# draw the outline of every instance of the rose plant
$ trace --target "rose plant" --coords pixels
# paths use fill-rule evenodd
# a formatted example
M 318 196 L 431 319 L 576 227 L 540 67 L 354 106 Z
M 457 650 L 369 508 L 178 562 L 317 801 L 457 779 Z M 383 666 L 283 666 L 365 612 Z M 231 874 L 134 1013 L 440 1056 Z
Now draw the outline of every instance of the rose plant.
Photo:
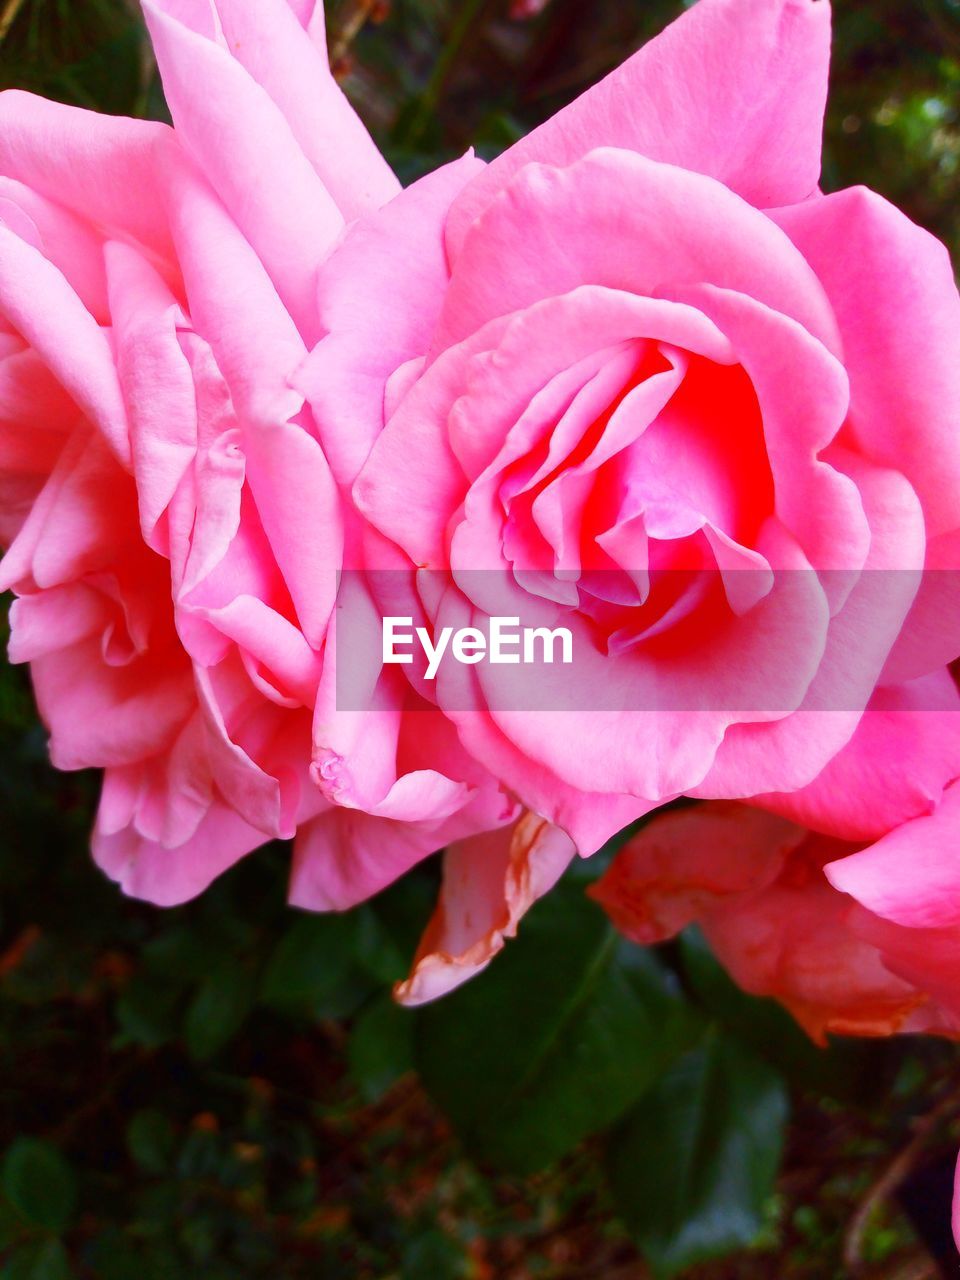
M 960 432 L 960 301 L 945 248 L 870 190 L 819 190 L 830 37 L 828 0 L 702 0 L 605 80 L 487 165 L 470 152 L 402 189 L 329 73 L 322 5 L 294 0 L 142 0 L 174 126 L 93 115 L 16 92 L 0 95 L 0 584 L 12 591 L 10 659 L 28 664 L 57 767 L 104 770 L 93 857 L 129 894 L 166 906 L 190 899 L 246 854 L 274 838 L 294 838 L 290 902 L 315 911 L 341 911 L 371 897 L 439 848 L 446 849 L 439 902 L 398 1000 L 424 1004 L 482 970 L 569 866 L 668 803 L 618 851 L 592 893 L 630 940 L 652 945 L 696 922 L 742 987 L 782 1002 L 813 1037 L 925 1032 L 956 1039 L 960 888 L 953 854 L 960 808 L 960 698 L 949 666 L 960 654 Z M 384 618 L 401 615 L 434 634 L 514 616 L 573 635 L 573 666 L 390 666 L 379 645 Z
M 351 513 L 292 374 L 320 333 L 316 273 L 348 221 L 394 197 L 399 186 L 328 72 L 322 17 L 278 1 L 265 5 L 182 5 L 144 5 L 176 127 L 102 117 L 12 91 L 0 99 L 4 329 L 2 455 L 3 586 L 18 593 L 11 615 L 11 659 L 28 663 L 57 766 L 106 770 L 93 844 L 96 861 L 130 893 L 167 906 L 191 897 L 244 854 L 272 838 L 297 835 L 290 898 L 303 906 L 347 908 L 449 839 L 508 819 L 512 807 L 438 718 L 406 733 L 397 699 L 386 696 L 373 719 L 359 797 L 340 775 L 312 778 L 310 741 L 339 569 L 351 555 Z

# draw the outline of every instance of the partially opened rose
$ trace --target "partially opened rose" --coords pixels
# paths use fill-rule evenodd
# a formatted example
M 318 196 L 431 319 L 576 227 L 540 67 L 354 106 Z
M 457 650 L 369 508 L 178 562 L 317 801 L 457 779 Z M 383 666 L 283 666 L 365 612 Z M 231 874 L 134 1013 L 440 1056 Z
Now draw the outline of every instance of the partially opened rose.
M 809 783 L 851 736 L 875 687 L 933 672 L 960 650 L 948 579 L 920 572 L 954 564 L 960 521 L 960 445 L 954 407 L 960 399 L 960 305 L 946 251 L 882 199 L 861 188 L 823 197 L 817 189 L 831 19 L 827 0 L 702 0 L 612 76 L 484 169 L 468 157 L 351 227 L 321 273 L 323 338 L 298 376 L 325 439 L 348 426 L 357 453 L 372 449 L 353 491 L 375 534 L 366 543 L 381 615 L 406 616 L 433 636 L 508 616 L 572 632 L 573 666 L 447 665 L 432 681 L 417 660 L 407 667 L 413 687 L 443 710 L 472 755 L 589 854 L 631 818 L 680 793 L 724 798 L 794 790 Z
M 94 841 L 96 860 L 131 893 L 163 904 L 183 901 L 264 840 L 298 834 L 291 894 L 303 906 L 343 908 L 368 895 L 445 841 L 507 821 L 514 810 L 437 715 L 404 720 L 402 697 L 382 688 L 378 709 L 358 730 L 317 708 L 339 571 L 354 553 L 349 493 L 332 469 L 308 406 L 290 380 L 321 331 L 317 272 L 349 220 L 392 199 L 399 186 L 328 73 L 321 8 L 306 4 L 147 0 L 144 7 L 176 128 L 93 115 L 13 92 L 0 97 L 0 536 L 6 549 L 0 579 L 19 596 L 11 611 L 11 658 L 29 663 L 55 765 L 106 770 Z M 315 714 L 320 735 L 342 732 L 363 745 L 363 776 L 312 765 Z
M 622 848 L 591 892 L 624 935 L 645 946 L 670 938 L 692 923 L 699 925 L 720 961 L 746 992 L 779 1000 L 818 1043 L 829 1034 L 877 1037 L 901 1033 L 929 1033 L 960 1040 L 960 702 L 951 676 L 944 671 L 898 687 L 878 690 L 854 737 L 812 784 L 790 795 L 759 797 L 757 808 L 730 802 L 705 802 L 656 816 Z M 960 1168 L 952 1224 L 960 1240 Z
M 815 1039 L 823 1043 L 825 1035 L 885 1036 L 899 1032 L 937 1033 L 960 1039 L 960 1003 L 957 998 L 960 934 L 929 934 L 882 921 L 830 886 L 831 864 L 856 854 L 844 843 L 811 833 L 775 816 L 731 802 L 710 802 L 701 807 L 657 817 L 621 853 L 594 892 L 615 923 L 630 939 L 645 945 L 665 940 L 696 921 L 719 959 L 745 991 L 780 1000 Z
M 960 913 L 956 850 L 960 823 L 960 704 L 950 712 L 924 712 L 922 704 L 936 692 L 927 686 L 882 694 L 880 709 L 868 711 L 862 728 L 827 771 L 833 776 L 793 802 L 810 826 L 799 825 L 775 814 L 731 802 L 710 802 L 656 816 L 624 846 L 591 892 L 625 935 L 644 946 L 668 939 L 693 922 L 700 925 L 717 956 L 744 990 L 780 1000 L 817 1041 L 830 1034 L 884 1036 L 899 1032 L 930 1032 L 960 1039 Z M 855 792 L 844 802 L 842 791 L 856 780 L 868 782 L 860 795 L 869 797 L 869 737 L 884 736 L 889 759 L 900 752 L 914 785 L 900 790 L 899 807 L 865 804 Z M 923 736 L 940 734 L 932 761 L 918 758 Z

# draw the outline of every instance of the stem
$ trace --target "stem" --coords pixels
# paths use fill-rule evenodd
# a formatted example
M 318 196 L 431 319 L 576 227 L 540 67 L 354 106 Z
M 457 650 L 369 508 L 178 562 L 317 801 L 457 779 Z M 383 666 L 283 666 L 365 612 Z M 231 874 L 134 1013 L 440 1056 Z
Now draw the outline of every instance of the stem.
M 903 1149 L 897 1154 L 869 1189 L 849 1222 L 843 1245 L 843 1259 L 850 1275 L 863 1274 L 863 1245 L 872 1214 L 881 1205 L 891 1198 L 903 1182 L 907 1179 L 923 1153 L 927 1143 L 939 1123 L 954 1112 L 960 1104 L 960 1093 L 952 1092 L 916 1122 L 913 1136 Z
M 24 4 L 24 0 L 7 0 L 0 15 L 0 44 L 4 41 Z
M 355 0 L 354 4 L 350 7 L 332 42 L 329 54 L 330 68 L 335 69 L 342 64 L 354 41 L 378 5 L 379 0 Z
M 449 37 L 406 129 L 402 140 L 405 145 L 412 146 L 420 140 L 441 99 L 449 75 L 472 27 L 485 6 L 487 0 L 464 0 Z

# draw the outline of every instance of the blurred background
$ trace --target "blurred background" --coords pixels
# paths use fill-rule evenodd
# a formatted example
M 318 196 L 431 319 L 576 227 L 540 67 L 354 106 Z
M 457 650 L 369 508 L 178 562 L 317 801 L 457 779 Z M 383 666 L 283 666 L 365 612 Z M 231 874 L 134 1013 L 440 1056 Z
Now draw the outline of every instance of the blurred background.
M 1 667 L 0 687 L 0 1276 L 4 1280 L 535 1280 L 640 1280 L 649 1275 L 718 1280 L 830 1280 L 847 1276 L 918 1280 L 958 1274 L 948 1223 L 952 1166 L 960 1139 L 960 1052 L 933 1040 L 813 1047 L 776 1006 L 744 996 L 729 983 L 695 933 L 651 954 L 617 941 L 582 891 L 604 862 L 592 860 L 529 916 L 520 939 L 473 985 L 416 1015 L 391 1006 L 389 984 L 403 974 L 437 891 L 435 859 L 373 902 L 343 917 L 309 917 L 284 907 L 287 849 L 274 845 L 252 856 L 193 905 L 164 912 L 123 900 L 89 863 L 86 847 L 97 778 L 52 773 L 23 674 Z M 405 182 L 474 145 L 488 159 L 600 78 L 683 8 L 671 0 L 342 0 L 327 7 L 334 70 Z M 960 0 L 838 0 L 824 186 L 872 185 L 960 252 Z M 136 5 L 119 0 L 0 0 L 0 87 L 20 87 L 99 111 L 168 118 Z

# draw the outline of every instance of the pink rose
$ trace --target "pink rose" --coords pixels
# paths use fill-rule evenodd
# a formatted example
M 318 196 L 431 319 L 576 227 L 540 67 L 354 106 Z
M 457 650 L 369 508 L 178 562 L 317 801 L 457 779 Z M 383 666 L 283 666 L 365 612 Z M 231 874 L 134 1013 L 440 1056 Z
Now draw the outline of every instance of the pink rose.
M 637 815 L 681 793 L 720 798 L 791 792 L 810 783 L 852 735 L 875 688 L 933 673 L 960 650 L 952 576 L 921 572 L 954 565 L 960 527 L 960 445 L 952 408 L 960 399 L 960 304 L 945 249 L 880 198 L 862 188 L 822 197 L 817 188 L 831 18 L 826 0 L 702 0 L 617 72 L 484 169 L 469 157 L 434 174 L 382 209 L 359 217 L 321 271 L 323 338 L 297 376 L 325 440 L 340 433 L 360 467 L 354 498 L 373 528 L 365 554 L 378 614 L 408 616 L 436 639 L 445 627 L 487 629 L 493 615 L 571 631 L 574 666 L 448 665 L 432 680 L 419 661 L 406 668 L 413 688 L 444 711 L 473 757 L 588 853 Z
M 881 891 L 880 911 L 857 905 L 874 901 L 869 892 L 852 896 L 845 890 L 882 862 L 897 857 L 902 875 L 926 849 L 943 871 L 952 859 L 945 853 L 960 831 L 960 784 L 953 784 L 931 816 L 915 818 L 865 848 L 802 828 L 777 816 L 730 802 L 714 802 L 657 816 L 622 849 L 591 893 L 626 937 L 644 945 L 663 941 L 696 921 L 718 957 L 741 987 L 755 995 L 777 998 L 818 1043 L 828 1034 L 884 1036 L 900 1032 L 927 1032 L 960 1039 L 960 910 L 943 906 L 930 917 L 912 901 L 909 909 L 896 911 Z M 930 904 L 934 887 L 921 872 L 920 900 Z
M 622 932 L 644 946 L 670 938 L 692 922 L 698 923 L 718 958 L 746 992 L 778 999 L 820 1044 L 827 1034 L 885 1036 L 897 1033 L 929 1033 L 960 1040 L 960 713 L 960 698 L 947 671 L 902 686 L 877 690 L 852 739 L 811 784 L 789 795 L 758 797 L 758 809 L 724 801 L 702 804 L 657 816 L 625 845 L 590 892 Z M 960 1242 L 960 1165 L 952 1219 L 955 1238 Z
M 322 330 L 317 273 L 349 221 L 392 200 L 399 186 L 328 72 L 321 9 L 301 0 L 144 1 L 175 127 L 95 116 L 15 92 L 0 98 L 0 533 L 6 548 L 0 579 L 19 596 L 11 611 L 11 658 L 29 664 L 56 766 L 106 770 L 93 844 L 97 862 L 130 893 L 167 905 L 191 897 L 245 853 L 272 838 L 297 836 L 290 897 L 301 906 L 342 908 L 367 896 L 445 841 L 495 826 L 515 812 L 438 714 L 402 715 L 409 692 L 383 685 L 376 714 L 359 726 L 334 715 L 323 696 L 338 570 L 356 556 L 349 480 L 335 469 L 293 375 Z M 349 738 L 363 763 L 362 787 L 326 756 L 312 768 L 314 735 Z M 331 452 L 350 447 L 342 431 Z

